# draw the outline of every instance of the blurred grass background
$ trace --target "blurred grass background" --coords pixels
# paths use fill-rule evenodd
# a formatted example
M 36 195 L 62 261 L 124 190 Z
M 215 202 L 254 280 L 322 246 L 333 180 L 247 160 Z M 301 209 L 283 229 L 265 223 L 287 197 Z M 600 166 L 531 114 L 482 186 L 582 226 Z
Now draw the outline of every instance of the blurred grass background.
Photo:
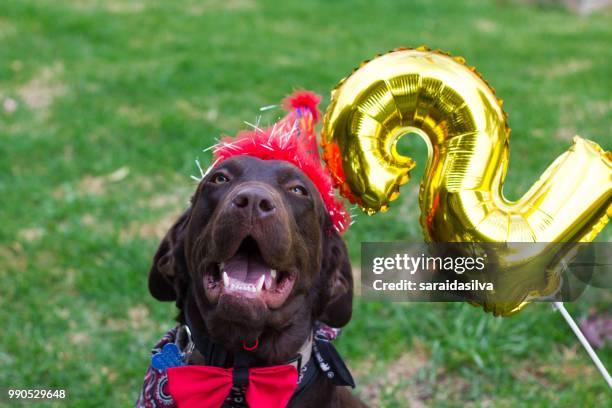
M 200 151 L 221 134 L 234 134 L 259 114 L 259 107 L 276 103 L 295 88 L 313 89 L 324 96 L 325 107 L 332 87 L 364 59 L 399 46 L 430 45 L 465 57 L 488 79 L 504 102 L 512 131 L 510 164 L 505 191 L 510 198 L 519 198 L 557 156 L 568 148 L 576 132 L 611 149 L 612 14 L 608 11 L 578 17 L 561 8 L 518 1 L 304 1 L 291 4 L 271 1 L 235 0 L 216 1 L 4 0 L 0 4 L 0 326 L 0 388 L 64 388 L 70 395 L 67 406 L 131 406 L 139 393 L 152 344 L 173 324 L 174 305 L 155 302 L 147 292 L 146 279 L 150 261 L 162 234 L 184 207 L 196 184 L 188 176 L 197 173 L 194 158 L 207 162 L 210 157 Z M 562 319 L 548 304 L 534 304 L 512 318 L 498 319 L 466 304 L 387 304 L 357 300 L 353 320 L 337 343 L 358 380 L 357 392 L 373 406 L 405 407 L 611 406 L 611 393 Z M 355 265 L 359 264 L 360 241 L 418 240 L 421 236 L 418 225 L 417 176 L 403 190 L 402 197 L 387 214 L 370 217 L 361 214 L 347 237 Z M 594 300 L 569 306 L 577 318 L 611 305 Z M 411 144 L 422 172 L 426 149 L 423 143 Z M 598 351 L 606 365 L 612 367 L 610 345 Z M 281 111 L 266 112 L 262 123 L 275 121 Z M 611 241 L 610 226 L 599 240 Z

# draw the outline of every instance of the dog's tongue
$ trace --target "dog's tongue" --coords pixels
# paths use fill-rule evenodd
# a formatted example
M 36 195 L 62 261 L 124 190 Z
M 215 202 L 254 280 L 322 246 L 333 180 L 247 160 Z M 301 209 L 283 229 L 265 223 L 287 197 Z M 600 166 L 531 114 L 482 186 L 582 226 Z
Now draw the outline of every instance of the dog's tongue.
M 270 269 L 259 253 L 249 253 L 240 251 L 224 263 L 224 269 L 229 278 L 241 281 L 247 283 L 255 284 L 262 274 L 265 276 L 267 282 L 270 278 Z

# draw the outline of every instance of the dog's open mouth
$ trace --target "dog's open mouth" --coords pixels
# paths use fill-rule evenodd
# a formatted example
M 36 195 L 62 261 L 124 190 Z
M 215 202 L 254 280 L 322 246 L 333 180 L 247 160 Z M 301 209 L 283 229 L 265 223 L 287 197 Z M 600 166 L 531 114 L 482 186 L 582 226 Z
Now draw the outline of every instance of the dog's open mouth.
M 204 279 L 205 292 L 208 299 L 213 303 L 217 302 L 220 296 L 225 295 L 262 300 L 271 309 L 278 308 L 285 302 L 293 287 L 296 275 L 294 271 L 288 271 L 278 270 L 266 263 L 260 251 L 258 244 L 252 237 L 248 236 L 242 242 L 234 255 L 222 262 L 213 264 L 208 267 Z

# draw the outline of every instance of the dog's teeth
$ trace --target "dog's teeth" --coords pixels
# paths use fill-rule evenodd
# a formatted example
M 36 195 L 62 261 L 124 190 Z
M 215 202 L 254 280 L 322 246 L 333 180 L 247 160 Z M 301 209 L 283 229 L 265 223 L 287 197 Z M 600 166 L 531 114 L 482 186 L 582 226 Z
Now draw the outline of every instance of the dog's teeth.
M 240 291 L 251 292 L 255 293 L 261 290 L 263 285 L 263 281 L 261 278 L 258 280 L 256 285 L 254 284 L 238 281 L 231 281 L 226 272 L 224 270 L 223 275 L 223 280 L 224 284 L 229 290 L 236 291 Z
M 266 277 L 262 274 L 258 280 L 256 286 L 256 290 L 257 292 L 261 291 L 264 283 L 265 278 Z
M 272 278 L 275 279 L 276 279 L 277 271 L 275 269 L 271 269 L 271 272 L 270 273 Z

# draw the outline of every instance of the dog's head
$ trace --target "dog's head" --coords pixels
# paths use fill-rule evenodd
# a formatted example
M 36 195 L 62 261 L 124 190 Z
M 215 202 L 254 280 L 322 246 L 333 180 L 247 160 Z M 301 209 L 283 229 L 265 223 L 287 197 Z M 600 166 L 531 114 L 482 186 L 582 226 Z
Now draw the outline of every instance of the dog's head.
M 182 311 L 188 301 L 195 306 L 189 310 L 196 310 L 203 328 L 214 341 L 230 347 L 240 347 L 246 342 L 251 343 L 262 336 L 290 343 L 284 349 L 300 344 L 309 333 L 315 319 L 336 327 L 344 326 L 351 318 L 352 300 L 352 275 L 345 244 L 334 229 L 320 194 L 311 181 L 300 169 L 286 161 L 261 159 L 244 155 L 227 159 L 215 167 L 200 183 L 191 201 L 191 206 L 169 230 L 156 253 L 149 277 L 149 289 L 155 298 L 166 301 L 175 300 Z

